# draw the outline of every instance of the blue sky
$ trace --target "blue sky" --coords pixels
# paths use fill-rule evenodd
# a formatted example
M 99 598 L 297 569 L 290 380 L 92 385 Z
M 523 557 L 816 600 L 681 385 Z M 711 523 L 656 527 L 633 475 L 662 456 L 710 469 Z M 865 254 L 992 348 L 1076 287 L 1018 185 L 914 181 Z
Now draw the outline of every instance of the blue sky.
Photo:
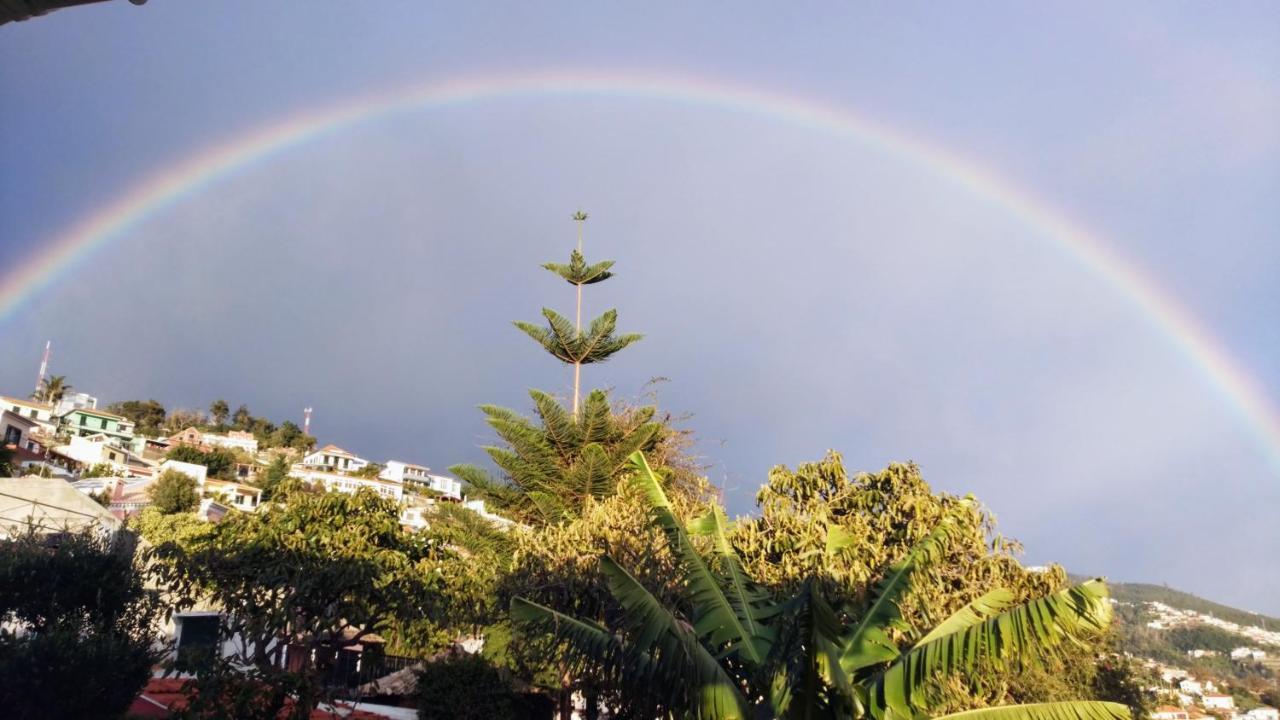
M 319 437 L 375 459 L 399 458 L 440 467 L 479 459 L 490 436 L 474 406 L 491 402 L 525 409 L 527 387 L 566 391 L 571 378 L 508 324 L 537 317 L 541 305 L 570 309 L 573 295 L 537 265 L 568 254 L 574 208 L 589 210 L 588 256 L 617 259 L 618 279 L 587 291 L 588 312 L 617 306 L 622 330 L 645 332 L 645 341 L 584 377 L 632 398 L 656 375 L 661 406 L 683 415 L 732 512 L 746 513 L 770 466 L 815 459 L 835 447 L 859 470 L 914 458 L 938 489 L 976 493 L 1027 548 L 1027 559 L 1123 579 L 1166 583 L 1248 608 L 1280 614 L 1280 478 L 1238 416 L 1137 308 L 1005 212 L 915 165 L 826 133 L 711 106 L 635 97 L 504 98 L 428 112 L 406 111 L 286 151 L 225 178 L 143 223 L 81 262 L 0 324 L 0 390 L 26 392 L 46 338 L 55 341 L 54 371 L 107 400 L 154 397 L 173 407 L 204 407 L 217 396 L 281 419 L 313 405 Z M 849 109 L 977 162 L 1109 240 L 1189 309 L 1280 404 L 1280 211 L 1280 24 L 1263 4 L 1124 4 L 841 5 L 465 3 L 188 3 L 157 0 L 76 8 L 0 29 L 0 275 L 144 178 L 210 146 L 295 114 L 384 90 L 453 78 L 558 69 L 709 78 Z

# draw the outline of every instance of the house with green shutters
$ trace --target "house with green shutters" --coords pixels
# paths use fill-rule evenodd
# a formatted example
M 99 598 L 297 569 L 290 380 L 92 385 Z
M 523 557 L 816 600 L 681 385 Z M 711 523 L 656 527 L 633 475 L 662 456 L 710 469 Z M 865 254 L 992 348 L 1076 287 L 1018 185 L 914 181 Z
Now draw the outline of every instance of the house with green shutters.
M 74 437 L 85 437 L 101 434 L 106 436 L 110 442 L 124 448 L 132 448 L 135 441 L 134 433 L 135 425 L 133 421 L 122 416 L 92 408 L 75 408 L 60 417 L 59 430 Z

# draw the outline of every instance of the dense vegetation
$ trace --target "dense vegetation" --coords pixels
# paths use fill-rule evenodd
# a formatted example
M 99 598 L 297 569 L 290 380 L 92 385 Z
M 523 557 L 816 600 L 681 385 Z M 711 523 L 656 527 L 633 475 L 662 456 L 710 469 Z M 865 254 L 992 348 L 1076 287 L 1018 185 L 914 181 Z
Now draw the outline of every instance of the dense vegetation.
M 582 367 L 611 358 L 640 336 L 615 334 L 615 310 L 582 323 L 583 288 L 612 277 L 612 263 L 584 260 L 579 212 L 579 240 L 567 263 L 545 266 L 575 288 L 575 320 L 544 308 L 547 326 L 517 325 L 573 373 L 571 397 L 531 391 L 533 417 L 492 405 L 481 408 L 499 441 L 486 449 L 499 473 L 457 465 L 469 493 L 519 523 L 505 530 L 456 505 L 435 504 L 427 529 L 413 534 L 400 527 L 398 505 L 365 489 L 352 495 L 319 492 L 287 477 L 288 463 L 278 456 L 263 476 L 271 500 L 254 514 L 232 512 L 219 524 L 202 523 L 191 512 L 190 484 L 175 475 L 157 482 L 157 502 L 130 525 L 152 545 L 147 567 L 133 569 L 181 607 L 204 606 L 222 610 L 221 639 L 235 645 L 231 658 L 184 656 L 179 667 L 193 674 L 187 717 L 302 718 L 338 690 L 329 680 L 342 652 L 357 645 L 380 645 L 389 653 L 436 659 L 417 674 L 420 717 L 532 716 L 539 696 L 566 719 L 580 696 L 591 719 L 605 707 L 621 718 L 865 718 L 897 720 L 962 713 L 973 720 L 1119 720 L 1144 714 L 1149 703 L 1127 662 L 1112 651 L 1106 586 L 1098 579 L 1072 585 L 1060 567 L 1034 573 L 1019 565 L 1016 545 L 996 535 L 994 521 L 975 499 L 935 493 L 913 464 L 896 464 L 876 473 L 849 473 L 840 455 L 772 472 L 757 496 L 758 516 L 732 523 L 686 451 L 689 437 L 654 407 L 628 405 L 602 390 L 582 390 Z M 198 421 L 149 401 L 113 406 L 154 428 L 243 428 L 273 439 L 281 430 L 219 400 Z M 176 447 L 169 457 L 206 465 L 216 478 L 235 471 L 235 452 Z M 477 655 L 461 654 L 458 641 L 479 636 L 485 645 Z M 146 677 L 134 674 L 118 686 L 134 693 Z
M 150 436 L 167 436 L 189 427 L 212 432 L 225 432 L 235 430 L 253 433 L 261 448 L 289 448 L 297 450 L 308 450 L 315 446 L 315 439 L 305 434 L 296 423 L 286 420 L 278 425 L 266 418 L 252 415 L 247 406 L 242 404 L 232 414 L 225 400 L 216 400 L 211 404 L 209 413 L 181 409 L 169 411 L 157 400 L 129 400 L 112 403 L 104 409 L 123 416 L 135 422 L 137 432 Z
M 1280 628 L 1280 618 L 1271 617 L 1234 608 L 1210 601 L 1191 594 L 1163 586 L 1139 583 L 1116 583 L 1112 585 L 1114 598 L 1118 601 L 1134 603 L 1161 602 L 1172 607 L 1214 616 L 1223 620 L 1245 626 Z
M 152 645 L 164 612 L 158 594 L 144 587 L 144 571 L 135 559 L 134 546 L 128 536 L 108 538 L 90 531 L 49 535 L 30 532 L 0 543 L 0 681 L 0 704 L 8 717 L 36 720 L 46 718 L 119 718 L 132 702 L 162 654 Z

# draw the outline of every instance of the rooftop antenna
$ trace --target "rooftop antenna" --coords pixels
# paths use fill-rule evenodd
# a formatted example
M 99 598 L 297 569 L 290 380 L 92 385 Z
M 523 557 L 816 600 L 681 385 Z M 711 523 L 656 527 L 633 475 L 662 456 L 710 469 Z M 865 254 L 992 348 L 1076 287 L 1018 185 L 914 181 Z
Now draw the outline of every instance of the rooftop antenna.
M 51 353 L 51 340 L 46 342 L 46 346 L 43 355 L 39 370 L 39 374 L 35 390 L 38 392 L 42 389 L 48 368 L 48 363 Z
M 304 410 L 304 422 L 303 429 L 304 435 L 310 436 L 310 432 L 311 418 L 313 409 L 307 406 Z

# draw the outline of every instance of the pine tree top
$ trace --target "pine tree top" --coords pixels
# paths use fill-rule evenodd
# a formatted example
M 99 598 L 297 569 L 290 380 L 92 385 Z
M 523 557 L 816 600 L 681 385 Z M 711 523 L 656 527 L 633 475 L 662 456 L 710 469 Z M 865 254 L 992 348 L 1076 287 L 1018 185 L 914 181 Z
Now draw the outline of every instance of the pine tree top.
M 557 274 L 573 285 L 585 285 L 604 281 L 613 275 L 610 271 L 615 261 L 607 260 L 591 265 L 587 265 L 581 252 L 575 249 L 571 253 L 569 264 L 545 263 L 542 267 Z
M 570 364 L 590 364 L 604 361 L 610 356 L 640 339 L 640 334 L 614 335 L 617 312 L 612 309 L 594 319 L 583 332 L 577 331 L 572 322 L 549 308 L 543 308 L 542 313 L 549 323 L 549 327 L 541 327 L 531 323 L 516 321 L 515 325 L 559 359 Z

